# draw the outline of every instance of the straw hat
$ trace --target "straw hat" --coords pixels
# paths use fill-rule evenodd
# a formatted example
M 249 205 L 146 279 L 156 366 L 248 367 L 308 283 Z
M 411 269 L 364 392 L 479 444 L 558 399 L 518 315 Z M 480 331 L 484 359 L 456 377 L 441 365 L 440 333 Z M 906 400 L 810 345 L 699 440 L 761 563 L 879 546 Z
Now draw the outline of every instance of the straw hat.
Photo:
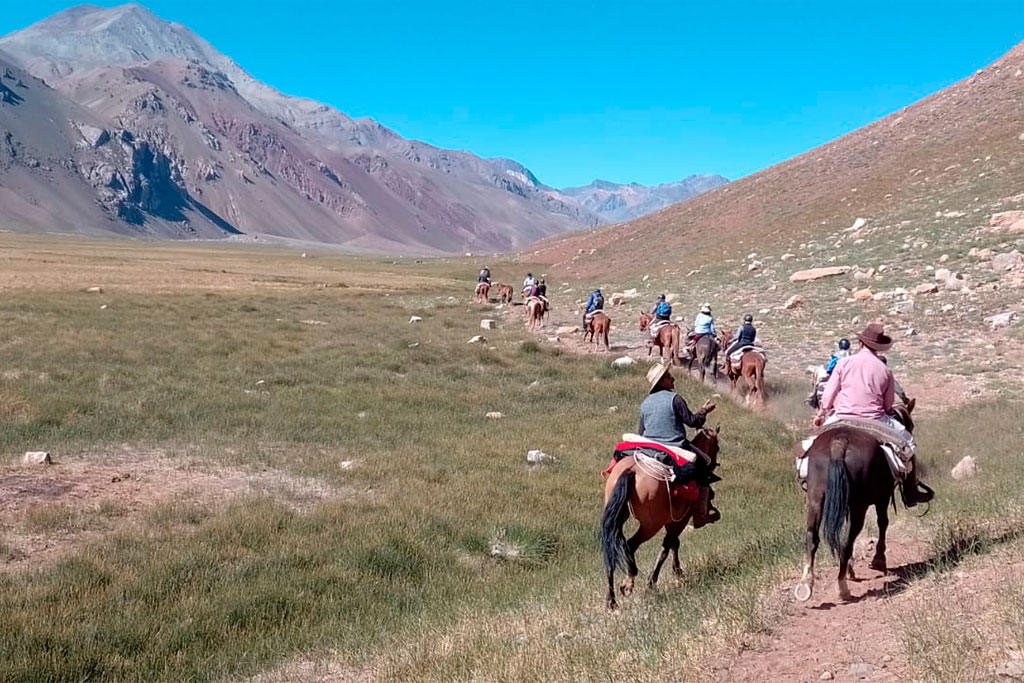
M 653 365 L 648 371 L 646 376 L 651 389 L 655 387 L 664 375 L 669 372 L 670 368 L 668 365 L 659 362 Z
M 885 334 L 883 325 L 880 323 L 869 323 L 863 332 L 857 335 L 858 338 L 863 345 L 874 351 L 879 352 L 888 350 L 892 345 L 892 338 Z
M 712 312 L 710 303 L 704 303 L 701 307 L 700 312 L 702 313 L 709 314 Z

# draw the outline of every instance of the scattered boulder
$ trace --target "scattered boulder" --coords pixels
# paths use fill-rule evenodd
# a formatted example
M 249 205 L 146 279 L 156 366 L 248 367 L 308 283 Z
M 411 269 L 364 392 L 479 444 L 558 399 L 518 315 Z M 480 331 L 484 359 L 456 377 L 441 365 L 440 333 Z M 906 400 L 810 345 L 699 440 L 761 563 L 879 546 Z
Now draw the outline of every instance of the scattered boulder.
M 851 269 L 846 266 L 832 266 L 834 267 L 813 268 L 794 272 L 789 279 L 792 282 L 801 282 L 810 281 L 846 274 Z
M 504 415 L 500 412 L 495 411 L 491 411 L 486 413 L 485 417 L 489 419 L 501 419 Z
M 962 458 L 951 470 L 951 476 L 956 480 L 963 480 L 974 476 L 977 472 L 976 460 L 969 455 Z
M 758 260 L 753 260 L 748 266 L 748 272 L 752 272 L 755 271 L 760 270 L 762 266 L 762 262 Z
M 992 270 L 996 272 L 1006 272 L 1014 269 L 1024 263 L 1024 256 L 1016 250 L 1011 251 L 1013 252 L 998 254 L 992 257 L 991 264 Z
M 23 463 L 29 465 L 52 465 L 53 463 L 50 453 L 45 451 L 31 451 L 25 453 L 23 457 Z
M 629 356 L 623 356 L 612 361 L 611 366 L 617 368 L 623 368 L 631 366 L 636 364 L 636 360 Z
M 934 278 L 936 281 L 943 282 L 947 281 L 952 275 L 952 273 L 949 269 L 943 268 L 937 268 L 934 272 Z
M 990 223 L 991 227 L 1006 228 L 1010 228 L 1015 225 L 1024 220 L 1024 211 L 1015 210 L 996 213 L 991 216 Z
M 608 409 L 608 413 L 613 414 L 617 412 L 618 410 L 618 406 L 610 406 Z
M 480 325 L 481 329 L 485 329 L 488 330 L 497 328 L 497 322 L 492 319 L 485 319 L 480 321 Z
M 944 304 L 941 309 L 942 312 L 947 313 L 953 311 L 954 309 L 955 308 L 953 304 Z
M 422 317 L 414 315 L 412 315 L 409 320 L 410 325 L 411 324 L 420 322 L 424 319 Z
M 847 670 L 847 675 L 856 679 L 865 679 L 871 676 L 874 672 L 875 668 L 872 664 L 865 662 L 858 662 L 850 665 Z
M 872 299 L 875 301 L 890 301 L 896 298 L 895 292 L 891 291 L 883 291 L 872 294 Z
M 543 452 L 542 450 L 529 450 L 526 457 L 528 464 L 543 464 L 556 462 L 556 458 Z
M 915 307 L 915 303 L 912 297 L 904 300 L 896 302 L 893 308 L 893 312 L 900 315 L 908 315 L 914 312 Z
M 804 298 L 799 295 L 794 295 L 784 304 L 784 308 L 788 310 L 792 310 L 802 306 L 805 302 Z
M 490 553 L 492 557 L 500 557 L 508 559 L 516 559 L 522 555 L 522 549 L 518 546 L 514 544 L 498 541 L 491 544 Z
M 913 294 L 918 295 L 931 294 L 939 292 L 939 286 L 934 283 L 923 283 L 913 288 Z
M 867 222 L 867 220 L 861 217 L 857 217 L 854 222 L 847 230 L 849 232 L 853 232 L 859 230 L 865 226 Z
M 666 302 L 672 304 L 670 303 L 674 303 L 679 299 L 679 295 L 675 293 L 668 293 L 664 296 L 666 296 Z
M 1017 317 L 1017 313 L 1013 311 L 1008 311 L 985 318 L 985 321 L 989 326 L 991 330 L 999 330 L 1010 326 Z
M 556 329 L 556 335 L 565 335 L 574 334 L 578 332 L 579 328 L 575 326 L 562 326 Z
M 780 260 L 783 261 L 787 261 L 797 257 L 795 256 L 797 255 L 788 252 L 781 255 Z
M 638 292 L 637 288 L 630 288 L 621 293 L 623 298 L 635 298 L 639 296 L 639 292 Z
M 1024 659 L 1018 656 L 1011 656 L 995 669 L 995 674 L 1002 680 L 1024 680 Z
M 964 276 L 958 273 L 954 273 L 948 278 L 944 282 L 946 289 L 953 291 L 961 291 L 967 289 L 967 284 Z
M 858 301 L 867 301 L 872 299 L 873 295 L 872 291 L 869 289 L 862 289 L 856 290 L 853 294 L 853 298 Z
M 482 343 L 487 341 L 485 337 L 481 335 L 477 335 L 472 337 L 472 338 L 468 340 L 467 344 Z
M 103 293 L 102 287 L 96 286 L 92 286 L 83 290 L 87 293 L 94 293 L 99 294 Z

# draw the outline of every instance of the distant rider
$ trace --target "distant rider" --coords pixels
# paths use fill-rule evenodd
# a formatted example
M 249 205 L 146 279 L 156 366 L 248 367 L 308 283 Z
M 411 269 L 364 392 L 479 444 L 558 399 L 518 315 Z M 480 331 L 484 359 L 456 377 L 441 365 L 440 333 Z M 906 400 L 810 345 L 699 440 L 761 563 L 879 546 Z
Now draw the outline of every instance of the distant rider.
M 532 273 L 528 273 L 527 277 L 524 279 L 523 286 L 523 292 L 524 296 L 529 296 L 532 291 L 532 289 L 535 285 L 536 281 Z
M 858 353 L 840 360 L 836 365 L 823 393 L 820 407 L 814 421 L 815 425 L 829 424 L 844 418 L 877 420 L 889 428 L 903 439 L 903 444 L 911 453 L 908 463 L 909 471 L 904 476 L 902 487 L 904 504 L 908 507 L 930 501 L 934 495 L 931 489 L 919 483 L 917 475 L 916 448 L 912 434 L 892 415 L 893 411 L 896 382 L 891 371 L 879 355 L 891 347 L 892 339 L 884 333 L 884 327 L 879 323 L 870 323 L 858 337 L 862 348 Z
M 592 313 L 603 309 L 604 303 L 604 296 L 599 288 L 593 291 L 586 304 L 583 320 L 582 329 L 586 333 L 588 320 Z
M 733 353 L 746 346 L 754 346 L 756 339 L 756 329 L 753 324 L 753 316 L 750 314 L 746 314 L 743 319 L 743 323 L 734 334 L 733 339 L 730 340 L 730 344 L 725 353 L 725 363 L 726 371 L 729 371 L 731 362 L 730 358 Z
M 478 275 L 478 284 L 483 283 L 491 284 L 491 274 L 489 268 L 485 265 L 480 271 Z
M 667 302 L 666 295 L 664 294 L 660 294 L 654 306 L 651 311 L 651 314 L 656 321 L 667 321 L 671 320 L 672 310 L 671 304 Z
M 805 399 L 805 403 L 816 410 L 819 406 L 819 394 L 840 359 L 845 358 L 851 355 L 850 346 L 850 341 L 845 338 L 841 338 L 837 345 L 838 351 L 833 351 L 828 362 L 825 367 L 825 375 L 819 381 L 815 382 L 811 392 Z
M 541 299 L 544 305 L 544 310 L 546 313 L 549 309 L 549 302 L 546 296 L 547 288 L 544 278 L 542 278 L 537 283 L 535 287 L 535 296 Z

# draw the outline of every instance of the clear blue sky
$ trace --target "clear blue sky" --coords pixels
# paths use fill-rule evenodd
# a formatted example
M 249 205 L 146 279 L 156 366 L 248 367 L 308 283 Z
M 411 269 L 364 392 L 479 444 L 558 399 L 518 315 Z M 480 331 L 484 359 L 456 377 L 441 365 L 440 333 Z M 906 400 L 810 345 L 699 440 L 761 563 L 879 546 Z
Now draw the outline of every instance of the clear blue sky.
M 787 158 L 857 128 L 973 73 L 1024 39 L 1024 0 L 959 2 L 888 0 L 884 2 L 600 2 L 505 0 L 449 2 L 222 0 L 152 0 L 143 3 L 162 17 L 188 25 L 258 78 L 285 92 L 320 99 L 354 116 L 371 116 L 405 136 L 490 156 L 509 156 L 527 165 L 546 183 L 557 186 L 585 183 L 596 177 L 622 182 L 658 183 L 701 172 L 717 172 L 734 179 Z M 5 3 L 0 18 L 0 33 L 7 33 L 75 3 L 56 0 Z

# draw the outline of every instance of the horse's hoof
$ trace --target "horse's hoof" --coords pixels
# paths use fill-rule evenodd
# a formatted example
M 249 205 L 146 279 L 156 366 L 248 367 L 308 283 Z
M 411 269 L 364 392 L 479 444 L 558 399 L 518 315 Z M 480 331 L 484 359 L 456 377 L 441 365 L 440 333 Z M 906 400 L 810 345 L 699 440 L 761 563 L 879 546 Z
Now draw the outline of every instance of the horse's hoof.
M 612 598 L 607 601 L 607 607 L 609 610 L 614 612 L 617 608 L 617 604 L 615 600 Z
M 794 596 L 797 601 L 802 602 L 809 600 L 812 594 L 812 588 L 809 584 L 801 583 L 794 588 Z
M 875 571 L 878 571 L 884 574 L 888 573 L 887 572 L 887 564 L 884 558 L 880 560 L 876 558 L 869 563 L 869 568 Z

